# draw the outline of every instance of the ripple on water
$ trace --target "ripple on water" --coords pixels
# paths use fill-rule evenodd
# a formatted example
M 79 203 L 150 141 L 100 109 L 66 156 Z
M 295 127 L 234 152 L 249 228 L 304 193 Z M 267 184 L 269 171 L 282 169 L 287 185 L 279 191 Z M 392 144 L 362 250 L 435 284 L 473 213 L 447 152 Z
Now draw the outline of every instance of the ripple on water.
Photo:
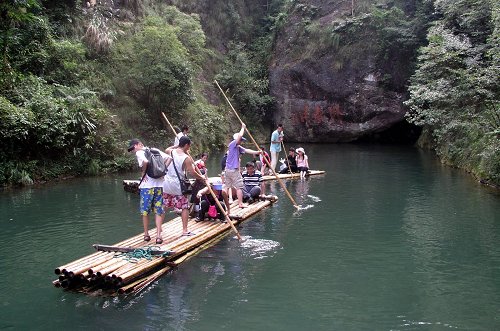
M 243 236 L 244 241 L 241 243 L 241 247 L 245 249 L 244 253 L 251 257 L 255 259 L 262 259 L 267 257 L 271 257 L 277 250 L 280 246 L 280 243 L 272 240 L 262 239 L 255 239 L 250 236 Z

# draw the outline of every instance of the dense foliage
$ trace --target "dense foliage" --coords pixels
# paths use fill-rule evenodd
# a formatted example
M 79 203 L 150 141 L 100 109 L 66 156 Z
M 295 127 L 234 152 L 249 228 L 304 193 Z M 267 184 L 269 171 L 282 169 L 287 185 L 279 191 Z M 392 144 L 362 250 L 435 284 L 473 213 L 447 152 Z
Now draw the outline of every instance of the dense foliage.
M 500 83 L 500 54 L 499 50 L 500 26 L 499 2 L 470 0 L 450 1 L 436 1 L 436 8 L 441 16 L 434 24 L 428 34 L 428 46 L 421 48 L 418 60 L 418 67 L 411 81 L 408 120 L 426 128 L 427 137 L 431 136 L 432 146 L 445 162 L 470 170 L 481 178 L 492 183 L 500 184 L 500 105 L 499 101 Z
M 204 45 L 205 37 L 198 16 L 183 14 L 174 7 L 160 6 L 136 24 L 120 24 L 121 20 L 108 19 L 112 8 L 108 5 L 98 6 L 78 12 L 75 2 L 70 6 L 74 20 L 58 21 L 62 17 L 68 19 L 68 6 L 50 2 L 51 10 L 45 11 L 41 3 L 35 0 L 1 2 L 0 7 L 2 18 L 0 25 L 2 58 L 0 76 L 0 142 L 3 146 L 0 152 L 0 183 L 25 184 L 57 177 L 79 174 L 96 174 L 130 167 L 135 161 L 124 153 L 124 142 L 134 136 L 140 136 L 147 143 L 163 147 L 170 143 L 171 132 L 164 129 L 160 114 L 164 111 L 174 124 L 190 123 L 193 133 L 207 138 L 198 144 L 198 149 L 217 147 L 222 141 L 223 130 L 210 135 L 210 128 L 223 120 L 219 110 L 208 103 L 201 93 L 202 85 L 192 83 L 207 56 Z
M 72 40 L 57 40 L 53 37 L 51 25 L 41 11 L 39 4 L 35 1 L 3 2 L 0 8 L 2 15 L 1 33 L 2 64 L 0 72 L 0 143 L 3 147 L 0 151 L 0 183 L 29 183 L 51 177 L 79 173 L 94 174 L 117 165 L 113 160 L 115 134 L 113 122 L 108 111 L 105 110 L 94 92 L 82 84 L 91 72 L 93 66 L 92 62 L 85 61 L 85 48 L 80 42 Z
M 217 107 L 219 93 L 212 84 L 213 76 L 217 79 L 250 126 L 260 128 L 268 124 L 273 110 L 273 100 L 269 95 L 268 67 L 274 51 L 276 36 L 284 29 L 294 29 L 286 49 L 298 60 L 333 55 L 332 67 L 340 70 L 348 62 L 352 67 L 368 53 L 381 73 L 384 89 L 409 93 L 409 122 L 425 127 L 421 142 L 430 137 L 431 145 L 445 162 L 468 169 L 489 182 L 500 184 L 500 119 L 498 98 L 500 86 L 500 11 L 498 2 L 490 0 L 403 0 L 377 1 L 363 0 L 337 3 L 346 16 L 325 23 L 318 20 L 322 2 L 287 0 L 257 0 L 250 2 L 215 0 L 123 1 L 101 0 L 94 6 L 75 1 L 31 0 L 7 0 L 0 4 L 0 185 L 24 183 L 77 174 L 97 174 L 131 167 L 135 162 L 124 150 L 125 142 L 133 136 L 141 138 L 149 145 L 164 147 L 172 141 L 172 134 L 162 121 L 162 111 L 176 127 L 188 124 L 195 139 L 195 152 L 220 147 L 225 141 L 231 116 L 226 106 Z

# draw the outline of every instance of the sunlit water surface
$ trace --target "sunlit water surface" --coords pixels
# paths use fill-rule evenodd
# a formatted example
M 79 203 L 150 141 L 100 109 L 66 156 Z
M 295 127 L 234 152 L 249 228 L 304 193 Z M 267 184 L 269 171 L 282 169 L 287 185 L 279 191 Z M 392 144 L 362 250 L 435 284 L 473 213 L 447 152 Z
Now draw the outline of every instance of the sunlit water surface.
M 136 296 L 114 298 L 92 297 L 63 291 L 52 286 L 55 267 L 92 252 L 92 243 L 112 244 L 141 232 L 137 196 L 123 191 L 121 179 L 137 177 L 138 173 L 108 177 L 70 180 L 27 189 L 0 191 L 0 329 L 181 330 L 500 330 L 500 192 L 480 185 L 464 172 L 442 166 L 430 155 L 412 148 L 350 145 L 305 145 L 312 168 L 326 170 L 326 175 L 302 180 L 285 181 L 288 190 L 302 208 L 297 211 L 277 183 L 268 184 L 268 193 L 279 195 L 279 202 L 248 220 L 239 229 L 246 241 L 241 243 L 232 235 L 183 264 Z M 219 155 L 210 158 L 210 175 L 215 175 L 219 169 Z

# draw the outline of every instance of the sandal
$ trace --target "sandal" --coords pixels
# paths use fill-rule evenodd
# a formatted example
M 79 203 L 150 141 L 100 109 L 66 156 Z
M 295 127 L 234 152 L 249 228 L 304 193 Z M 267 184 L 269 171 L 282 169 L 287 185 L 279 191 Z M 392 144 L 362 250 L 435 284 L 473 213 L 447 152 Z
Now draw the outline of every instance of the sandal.
M 190 231 L 186 233 L 181 234 L 183 235 L 181 236 L 192 236 L 196 235 L 196 234 Z
M 162 244 L 163 243 L 163 239 L 161 238 L 156 238 L 156 244 Z
M 151 239 L 152 238 L 148 235 L 144 235 L 144 241 L 149 242 Z

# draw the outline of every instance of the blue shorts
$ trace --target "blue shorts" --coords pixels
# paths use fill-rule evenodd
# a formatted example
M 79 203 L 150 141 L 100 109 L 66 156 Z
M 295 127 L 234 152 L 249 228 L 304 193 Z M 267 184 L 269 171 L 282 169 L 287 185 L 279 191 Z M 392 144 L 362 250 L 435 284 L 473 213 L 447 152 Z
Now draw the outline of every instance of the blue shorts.
M 162 205 L 163 204 L 162 193 L 163 189 L 160 187 L 156 187 L 154 188 L 140 188 L 140 215 L 147 216 L 152 210 L 155 214 L 160 215 L 165 214 Z

